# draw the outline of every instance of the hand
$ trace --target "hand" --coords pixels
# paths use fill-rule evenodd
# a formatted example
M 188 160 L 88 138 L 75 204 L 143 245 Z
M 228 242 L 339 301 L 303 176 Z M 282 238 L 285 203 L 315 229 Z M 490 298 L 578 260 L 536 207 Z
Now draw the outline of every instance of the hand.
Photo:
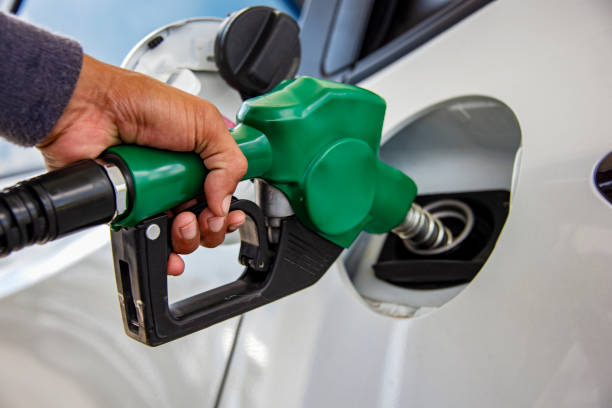
M 146 76 L 106 64 L 84 55 L 83 65 L 73 94 L 62 115 L 48 136 L 38 146 L 49 169 L 54 169 L 82 159 L 97 157 L 110 146 L 124 143 L 142 145 L 177 151 L 193 151 L 200 155 L 210 172 L 205 180 L 204 191 L 209 206 L 200 215 L 198 220 L 191 212 L 180 213 L 174 218 L 171 233 L 174 252 L 168 260 L 168 275 L 180 275 L 184 269 L 184 262 L 177 254 L 191 253 L 201 244 L 210 247 L 218 246 L 223 240 L 225 233 L 237 229 L 244 221 L 245 214 L 240 211 L 228 212 L 232 194 L 242 176 L 247 172 L 247 161 L 229 133 L 219 112 L 212 104 L 196 96 L 191 95 Z

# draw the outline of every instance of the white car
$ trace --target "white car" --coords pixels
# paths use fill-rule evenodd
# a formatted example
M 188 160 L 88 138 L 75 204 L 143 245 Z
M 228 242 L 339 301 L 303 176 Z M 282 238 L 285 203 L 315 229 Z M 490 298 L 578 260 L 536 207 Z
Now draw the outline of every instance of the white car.
M 612 403 L 612 353 L 606 349 L 612 340 L 612 247 L 612 210 L 609 189 L 612 136 L 606 121 L 612 101 L 612 51 L 612 3 L 605 1 L 437 1 L 415 2 L 335 1 L 307 1 L 302 11 L 302 73 L 352 82 L 382 95 L 387 103 L 380 158 L 404 171 L 418 183 L 421 201 L 457 196 L 475 208 L 479 237 L 472 251 L 429 260 L 407 256 L 388 236 L 361 236 L 313 287 L 158 348 L 148 348 L 124 336 L 112 270 L 110 248 L 102 238 L 100 249 L 44 280 L 0 299 L 1 406 L 58 406 L 355 407 L 499 407 L 607 407 Z M 171 280 L 171 295 L 178 298 L 233 280 L 239 273 L 234 243 L 212 250 L 201 249 L 190 257 L 185 277 Z M 160 29 L 173 38 L 203 41 L 202 33 L 216 20 L 194 19 Z M 149 35 L 126 59 L 124 65 L 156 76 L 155 64 L 137 64 Z M 183 41 L 178 41 L 155 59 L 180 65 Z M 0 262 L 0 280 L 24 267 L 11 256 Z M 211 78 L 195 70 L 200 87 L 189 81 L 179 84 L 199 94 Z M 227 87 L 215 95 L 223 95 L 226 111 L 239 102 Z M 18 253 L 37 263 L 40 247 Z M 423 270 L 433 271 L 429 281 L 421 276 Z

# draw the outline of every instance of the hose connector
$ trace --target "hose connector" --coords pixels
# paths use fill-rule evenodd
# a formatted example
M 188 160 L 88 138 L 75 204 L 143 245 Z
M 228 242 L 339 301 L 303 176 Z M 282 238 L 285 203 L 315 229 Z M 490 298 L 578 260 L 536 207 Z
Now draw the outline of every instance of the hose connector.
M 0 192 L 0 257 L 6 256 L 15 250 L 38 243 L 43 243 L 88 227 L 110 222 L 116 212 L 115 188 L 104 168 L 92 160 L 85 160 L 19 183 Z

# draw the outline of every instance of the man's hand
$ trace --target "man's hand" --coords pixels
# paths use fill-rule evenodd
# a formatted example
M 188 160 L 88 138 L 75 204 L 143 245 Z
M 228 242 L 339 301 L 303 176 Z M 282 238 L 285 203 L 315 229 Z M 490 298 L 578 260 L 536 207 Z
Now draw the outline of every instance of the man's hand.
M 171 233 L 174 252 L 168 261 L 168 275 L 180 275 L 184 269 L 184 263 L 178 255 L 193 252 L 200 244 L 210 247 L 218 245 L 223 241 L 225 233 L 237 229 L 244 221 L 245 214 L 240 211 L 228 213 L 232 194 L 242 176 L 247 172 L 247 161 L 229 133 L 219 112 L 212 104 L 198 97 L 186 93 L 143 75 L 106 64 L 84 55 L 83 66 L 73 94 L 62 115 L 48 136 L 38 146 L 49 169 L 55 169 L 85 158 L 96 158 L 108 147 L 122 143 L 142 145 L 177 151 L 193 151 L 200 155 L 205 165 L 210 171 L 205 181 L 204 189 L 208 206 L 197 219 L 191 212 L 179 213 L 174 219 Z

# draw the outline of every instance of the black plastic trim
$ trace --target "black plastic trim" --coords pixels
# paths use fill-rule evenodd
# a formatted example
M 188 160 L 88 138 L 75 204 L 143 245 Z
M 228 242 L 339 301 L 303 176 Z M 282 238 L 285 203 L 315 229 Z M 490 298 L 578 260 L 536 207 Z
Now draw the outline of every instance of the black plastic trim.
M 610 152 L 601 160 L 596 169 L 594 175 L 594 181 L 595 185 L 599 191 L 606 200 L 612 204 L 612 152 Z
M 451 3 L 410 30 L 356 63 L 354 68 L 342 74 L 342 78 L 343 82 L 352 83 L 357 83 L 407 54 L 454 25 L 494 0 L 463 0 Z
M 377 278 L 402 287 L 416 289 L 436 289 L 470 282 L 479 271 L 490 255 L 493 249 L 507 217 L 509 206 L 509 192 L 501 190 L 460 193 L 427 195 L 418 197 L 416 201 L 421 205 L 443 199 L 454 199 L 462 201 L 471 207 L 475 216 L 475 225 L 471 233 L 459 247 L 452 251 L 434 256 L 424 256 L 413 254 L 407 250 L 400 239 L 394 234 L 388 234 L 377 262 L 373 267 Z
M 126 335 L 150 346 L 156 346 L 205 328 L 258 307 L 295 292 L 313 284 L 325 273 L 342 251 L 342 247 L 330 242 L 304 227 L 294 215 L 282 220 L 279 246 L 268 249 L 266 235 L 258 237 L 261 254 L 254 257 L 244 255 L 242 245 L 240 259 L 247 266 L 240 278 L 235 281 L 168 305 L 167 262 L 171 250 L 170 227 L 171 221 L 166 213 L 146 219 L 135 227 L 111 232 L 111 240 L 119 299 Z M 236 200 L 229 209 L 240 209 L 257 224 L 263 223 L 255 204 L 244 200 Z M 145 232 L 153 224 L 160 228 L 161 233 L 156 239 L 148 239 Z M 249 259 L 265 259 L 265 263 L 255 262 L 260 270 L 253 268 Z M 190 209 L 194 214 L 205 207 L 200 206 Z

